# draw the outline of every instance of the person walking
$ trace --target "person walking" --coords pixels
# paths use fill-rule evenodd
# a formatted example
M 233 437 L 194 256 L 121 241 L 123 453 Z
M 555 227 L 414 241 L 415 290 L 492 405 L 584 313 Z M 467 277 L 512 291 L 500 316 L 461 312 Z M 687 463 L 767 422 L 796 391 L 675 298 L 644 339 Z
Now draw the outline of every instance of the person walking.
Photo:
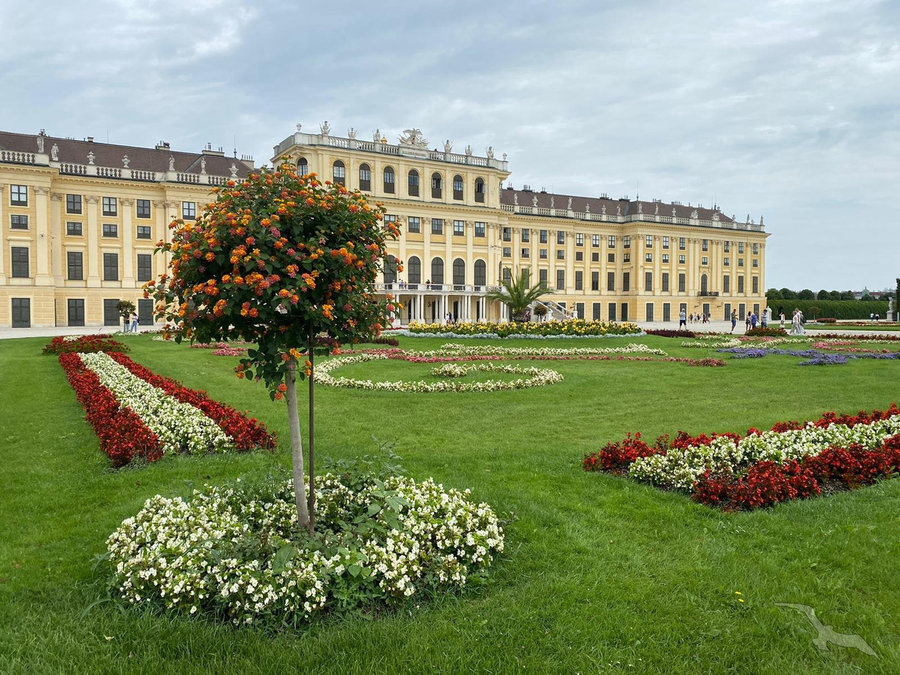
M 751 313 L 749 310 L 745 318 L 745 332 L 750 330 L 751 326 Z
M 730 316 L 731 324 L 731 330 L 732 334 L 736 326 L 737 320 L 737 315 L 736 310 L 733 309 Z
M 131 319 L 131 333 L 138 333 L 139 320 L 139 316 L 136 311 L 132 312 Z
M 679 314 L 679 331 L 683 328 L 687 331 L 687 314 L 685 309 L 681 307 Z
M 783 308 L 780 312 L 779 318 L 780 327 L 783 331 L 785 328 L 785 314 Z

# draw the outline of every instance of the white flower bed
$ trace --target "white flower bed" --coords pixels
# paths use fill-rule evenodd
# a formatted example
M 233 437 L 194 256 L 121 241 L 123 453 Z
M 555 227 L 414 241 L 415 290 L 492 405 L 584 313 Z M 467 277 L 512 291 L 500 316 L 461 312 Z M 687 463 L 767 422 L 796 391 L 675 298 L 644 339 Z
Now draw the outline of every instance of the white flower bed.
M 432 585 L 465 585 L 468 575 L 490 565 L 492 554 L 503 551 L 504 537 L 497 518 L 487 503 L 476 504 L 469 500 L 469 491 L 446 490 L 431 479 L 418 484 L 406 477 L 390 477 L 382 481 L 369 480 L 356 493 L 341 481 L 343 477 L 327 474 L 317 484 L 319 543 L 316 550 L 295 545 L 291 539 L 297 523 L 290 480 L 268 495 L 217 488 L 194 492 L 192 499 L 151 497 L 136 516 L 126 519 L 106 541 L 116 586 L 122 598 L 132 603 L 152 602 L 191 613 L 201 612 L 241 625 L 273 620 L 277 624 L 302 622 L 329 605 L 342 606 L 410 597 L 421 587 Z M 368 527 L 349 525 L 361 519 Z
M 439 351 L 425 352 L 410 352 L 418 356 L 451 355 L 507 356 L 511 357 L 548 356 L 555 357 L 623 354 L 654 355 L 667 356 L 664 350 L 637 343 L 630 343 L 622 347 L 600 348 L 560 348 L 540 347 L 530 348 L 494 346 L 490 345 L 468 346 L 456 343 L 445 343 Z
M 447 363 L 431 369 L 431 375 L 439 377 L 462 377 L 468 374 L 470 370 L 468 367 L 454 363 Z
M 78 354 L 85 366 L 97 375 L 102 385 L 111 391 L 121 406 L 130 408 L 159 439 L 160 447 L 164 454 L 174 454 L 187 451 L 192 454 L 203 454 L 209 452 L 223 452 L 233 448 L 233 441 L 216 423 L 197 408 L 179 401 L 162 390 L 137 377 L 104 352 Z
M 487 363 L 466 367 L 467 372 L 499 372 L 523 375 L 527 377 L 509 381 L 490 380 L 481 382 L 465 383 L 450 381 L 431 382 L 419 381 L 385 381 L 377 382 L 340 377 L 333 377 L 330 372 L 343 366 L 375 360 L 385 360 L 389 357 L 385 354 L 372 353 L 334 358 L 317 364 L 315 368 L 315 380 L 326 386 L 372 390 L 421 393 L 448 392 L 481 392 L 520 389 L 544 386 L 562 381 L 564 376 L 551 369 L 526 368 L 510 365 Z
M 816 427 L 811 421 L 803 429 L 780 432 L 768 431 L 758 435 L 749 435 L 736 442 L 728 437 L 717 437 L 707 446 L 691 446 L 684 449 L 670 449 L 666 455 L 654 455 L 638 459 L 629 466 L 630 477 L 664 487 L 689 490 L 697 479 L 708 469 L 714 472 L 726 469 L 739 471 L 756 462 L 766 460 L 781 463 L 807 456 L 815 456 L 830 446 L 845 447 L 855 443 L 870 449 L 878 448 L 885 439 L 900 433 L 900 414 L 869 424 L 858 424 L 852 427 L 835 423 L 826 428 Z

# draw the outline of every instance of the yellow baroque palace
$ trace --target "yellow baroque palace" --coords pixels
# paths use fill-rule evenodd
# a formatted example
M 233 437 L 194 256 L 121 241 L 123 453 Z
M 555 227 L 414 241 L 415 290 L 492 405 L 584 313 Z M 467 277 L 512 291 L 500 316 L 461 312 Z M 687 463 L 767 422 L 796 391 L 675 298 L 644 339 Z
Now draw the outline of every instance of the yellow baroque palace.
M 470 149 L 455 153 L 449 141 L 431 149 L 419 130 L 409 128 L 392 144 L 376 130 L 371 141 L 360 139 L 352 128 L 344 138 L 331 134 L 327 122 L 314 134 L 298 130 L 275 147 L 273 162 L 286 157 L 302 170 L 368 193 L 387 207 L 387 218 L 397 221 L 402 234 L 389 248 L 391 259 L 377 287 L 401 300 L 399 321 L 504 320 L 506 307 L 485 297 L 485 292 L 523 268 L 554 291 L 542 300 L 549 316 L 624 321 L 676 321 L 681 310 L 718 319 L 764 308 L 766 233 L 761 222 L 740 222 L 718 210 L 674 203 L 559 194 L 502 186 L 510 174 L 506 157 L 497 158 L 490 147 L 482 157 Z M 116 305 L 122 298 L 136 303 L 142 327 L 152 323 L 152 302 L 142 298 L 141 285 L 163 272 L 168 261 L 153 251 L 157 242 L 168 237 L 168 223 L 175 218 L 196 218 L 211 198 L 211 188 L 245 176 L 253 169 L 253 159 L 233 157 L 208 147 L 197 153 L 174 151 L 165 142 L 146 148 L 31 134 L 0 133 L 0 327 L 119 326 Z

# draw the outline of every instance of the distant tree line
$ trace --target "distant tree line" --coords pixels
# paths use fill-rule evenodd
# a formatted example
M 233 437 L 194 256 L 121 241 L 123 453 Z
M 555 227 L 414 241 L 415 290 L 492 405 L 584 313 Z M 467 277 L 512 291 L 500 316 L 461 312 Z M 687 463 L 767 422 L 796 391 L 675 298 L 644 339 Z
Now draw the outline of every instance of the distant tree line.
M 866 320 L 877 314 L 881 320 L 885 320 L 888 309 L 888 300 L 875 300 L 867 293 L 857 300 L 851 291 L 832 291 L 820 290 L 817 294 L 808 288 L 797 292 L 787 288 L 777 289 L 768 289 L 766 294 L 768 303 L 776 317 L 779 310 L 783 310 L 789 320 L 794 308 L 800 309 L 807 318 L 857 319 Z
M 833 290 L 829 291 L 822 289 L 817 292 L 807 289 L 796 291 L 786 288 L 777 289 L 771 288 L 767 290 L 766 295 L 770 302 L 780 300 L 818 300 L 823 301 L 827 300 L 838 301 L 856 301 L 867 302 L 876 300 L 867 292 L 857 299 L 852 291 L 841 291 Z

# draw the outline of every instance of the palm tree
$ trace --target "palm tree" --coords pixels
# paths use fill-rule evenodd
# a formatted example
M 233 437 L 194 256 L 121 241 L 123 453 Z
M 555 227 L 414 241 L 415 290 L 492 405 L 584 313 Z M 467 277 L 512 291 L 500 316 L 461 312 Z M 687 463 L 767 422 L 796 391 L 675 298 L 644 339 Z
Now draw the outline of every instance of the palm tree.
M 528 307 L 542 296 L 553 292 L 545 284 L 541 283 L 533 287 L 529 287 L 529 269 L 521 269 L 518 275 L 507 281 L 501 281 L 500 287 L 487 293 L 485 297 L 499 301 L 508 305 L 510 309 L 510 314 L 513 321 L 524 321 Z

